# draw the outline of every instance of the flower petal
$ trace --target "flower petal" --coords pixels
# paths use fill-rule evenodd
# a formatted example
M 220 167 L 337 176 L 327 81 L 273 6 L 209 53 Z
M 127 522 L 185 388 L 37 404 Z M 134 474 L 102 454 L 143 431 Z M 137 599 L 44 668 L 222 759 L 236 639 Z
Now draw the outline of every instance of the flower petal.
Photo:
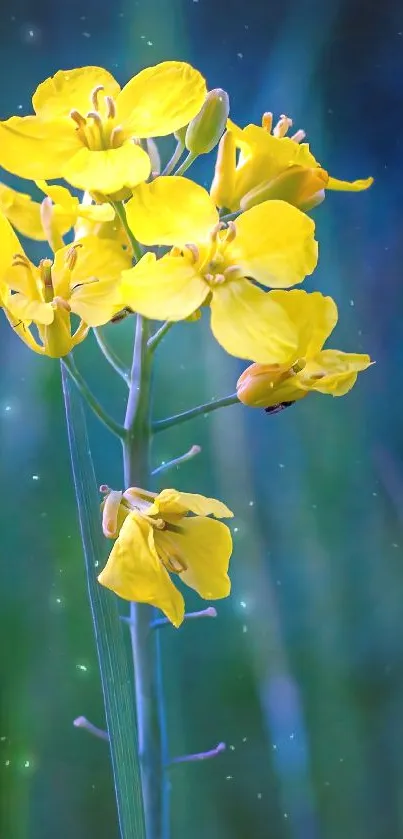
M 286 288 L 300 282 L 315 269 L 317 261 L 317 244 L 314 238 L 315 224 L 309 217 L 296 208 L 283 201 L 270 200 L 253 207 L 242 214 L 235 223 L 237 234 L 226 250 L 226 258 L 240 267 L 246 276 L 250 276 L 264 285 L 281 288 Z
M 45 236 L 41 222 L 40 211 L 40 204 L 32 200 L 30 195 L 19 192 L 4 184 L 0 183 L 0 207 L 14 227 L 23 235 L 38 241 L 44 240 Z
M 121 294 L 119 282 L 115 279 L 111 279 L 84 283 L 74 290 L 69 301 L 72 311 L 80 317 L 87 324 L 92 327 L 101 326 L 110 321 L 113 316 L 123 308 L 123 304 Z
M 121 245 L 118 241 L 98 238 L 97 236 L 89 235 L 79 240 L 80 247 L 76 247 L 77 260 L 69 278 L 73 287 L 87 283 L 93 283 L 94 279 L 119 281 L 121 273 L 131 262 L 130 254 Z M 73 246 L 68 245 L 56 251 L 52 272 L 55 294 L 63 296 L 67 294 L 64 285 L 66 273 L 66 260 Z
M 186 178 L 172 176 L 166 177 L 160 176 L 150 183 L 138 185 L 126 206 L 127 219 L 134 236 L 144 245 L 184 245 L 191 242 L 206 241 L 210 231 L 218 222 L 218 212 L 208 192 L 198 184 Z
M 141 147 L 133 142 L 128 141 L 118 148 L 94 151 L 82 146 L 79 151 L 67 161 L 62 170 L 62 176 L 75 187 L 89 191 L 95 191 L 110 194 L 116 192 L 124 187 L 135 186 L 149 176 L 151 166 L 149 157 Z
M 370 177 L 366 179 L 360 179 L 350 182 L 337 179 L 330 177 L 325 188 L 338 191 L 354 191 L 352 192 L 362 191 L 367 189 L 374 183 L 374 178 Z
M 318 353 L 314 359 L 308 363 L 298 376 L 298 384 L 305 389 L 338 396 L 342 396 L 352 388 L 356 381 L 358 372 L 367 369 L 372 363 L 370 357 L 365 354 L 346 353 L 329 349 Z
M 69 70 L 60 70 L 53 76 L 48 78 L 38 86 L 31 100 L 35 111 L 43 120 L 51 120 L 69 116 L 71 110 L 76 110 L 84 116 L 91 110 L 98 110 L 94 105 L 91 99 L 91 94 L 94 88 L 102 85 L 103 89 L 99 94 L 100 103 L 105 95 L 116 97 L 120 90 L 120 86 L 109 72 L 102 68 L 95 66 L 87 66 Z
M 12 295 L 8 302 L 8 308 L 12 315 L 18 320 L 34 322 L 39 324 L 46 325 L 53 323 L 54 319 L 54 310 L 50 303 L 46 303 L 36 299 L 32 299 L 18 292 Z
M 122 274 L 122 294 L 125 305 L 129 306 L 136 312 L 152 319 L 178 321 L 184 319 L 193 313 L 204 301 L 209 290 L 206 284 L 188 261 L 182 257 L 173 257 L 168 254 L 157 261 L 153 254 L 146 254 L 137 265 Z
M 1 244 L 0 251 L 0 278 L 4 277 L 5 272 L 9 270 L 12 264 L 14 255 L 19 254 L 24 254 L 22 247 L 11 225 L 4 214 L 0 211 L 0 240 Z
M 285 310 L 271 298 L 270 294 L 261 290 L 246 280 L 229 281 L 214 289 L 211 302 L 211 326 L 214 336 L 227 352 L 238 357 L 269 364 L 277 363 L 282 364 L 293 363 L 297 346 L 297 333 Z
M 229 517 L 233 517 L 232 511 L 222 502 L 213 498 L 209 498 L 199 494 L 180 492 L 174 489 L 164 489 L 156 498 L 153 506 L 156 508 L 155 514 L 160 513 L 164 518 L 165 514 L 172 515 L 184 515 L 189 511 L 200 516 L 207 516 L 212 515 L 218 518 Z M 154 515 L 154 510 L 150 510 L 149 513 Z
M 44 122 L 34 116 L 21 117 L 13 117 L 4 122 L 0 122 L 0 165 L 9 172 L 24 178 L 36 180 L 57 178 L 61 177 L 63 167 L 67 160 L 74 155 L 83 146 L 76 132 L 72 120 L 71 125 L 65 121 Z
M 203 517 L 195 516 L 188 518 L 182 519 L 172 532 L 168 529 L 155 532 L 155 542 L 157 551 L 162 548 L 163 552 L 173 557 L 177 556 L 187 565 L 187 569 L 180 574 L 181 580 L 187 585 L 197 591 L 203 599 L 220 599 L 229 595 L 231 584 L 227 574 L 232 548 L 232 540 L 229 528 L 221 522 Z
M 131 79 L 125 86 L 117 98 L 117 120 L 124 124 L 125 129 L 137 137 L 144 138 L 167 135 L 186 125 L 201 110 L 206 94 L 205 81 L 199 72 L 187 63 L 175 61 L 167 61 L 145 69 Z
M 301 391 L 295 384 L 298 377 L 288 370 L 278 365 L 271 365 L 251 364 L 240 376 L 237 383 L 237 394 L 240 401 L 247 406 L 258 408 L 268 408 L 286 402 L 292 402 L 307 395 L 306 392 Z
M 269 292 L 271 298 L 284 308 L 298 333 L 298 357 L 312 357 L 322 349 L 323 345 L 333 330 L 338 320 L 338 314 L 337 307 L 333 299 L 318 292 L 309 293 L 300 289 L 293 289 L 289 291 L 275 290 Z
M 155 549 L 152 530 L 150 526 L 139 516 L 132 514 L 126 518 L 105 567 L 98 577 L 100 583 L 111 590 L 124 599 L 139 602 L 145 602 L 160 608 L 172 623 L 178 627 L 183 620 L 184 612 L 184 604 L 183 597 L 175 587 L 160 560 Z

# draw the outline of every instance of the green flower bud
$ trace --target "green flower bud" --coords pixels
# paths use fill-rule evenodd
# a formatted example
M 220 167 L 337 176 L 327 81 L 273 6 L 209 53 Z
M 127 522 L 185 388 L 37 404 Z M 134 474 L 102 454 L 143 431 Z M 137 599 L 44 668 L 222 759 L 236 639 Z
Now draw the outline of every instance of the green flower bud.
M 214 89 L 207 94 L 205 101 L 200 111 L 189 124 L 186 132 L 185 143 L 186 147 L 192 154 L 197 155 L 208 153 L 214 148 L 219 141 L 225 129 L 229 111 L 229 99 L 227 93 L 221 89 Z
M 174 136 L 177 141 L 182 143 L 184 147 L 185 143 L 185 139 L 188 126 L 187 124 L 176 131 L 174 132 Z

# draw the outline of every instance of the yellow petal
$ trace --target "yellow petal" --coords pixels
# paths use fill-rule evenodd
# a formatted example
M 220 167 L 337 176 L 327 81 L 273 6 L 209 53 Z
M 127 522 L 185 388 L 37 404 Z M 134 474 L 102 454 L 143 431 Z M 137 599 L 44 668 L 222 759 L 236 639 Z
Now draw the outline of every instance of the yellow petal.
M 69 116 L 70 110 L 77 110 L 85 117 L 87 112 L 97 110 L 91 100 L 91 94 L 94 88 L 102 85 L 103 89 L 97 96 L 101 104 L 105 95 L 116 97 L 120 91 L 120 87 L 111 74 L 103 68 L 92 66 L 88 66 L 69 70 L 60 70 L 53 76 L 48 78 L 38 86 L 32 100 L 35 112 L 44 120 L 51 120 Z
M 9 301 L 9 310 L 15 318 L 24 321 L 29 321 L 45 325 L 51 324 L 54 319 L 54 310 L 50 303 L 46 303 L 36 299 L 32 299 L 18 292 L 12 295 Z
M 111 204 L 91 204 L 89 205 L 79 204 L 77 212 L 78 217 L 84 218 L 97 224 L 105 223 L 114 220 L 115 216 L 115 212 Z
M 224 207 L 230 209 L 237 208 L 237 200 L 234 201 L 234 194 L 236 171 L 236 148 L 233 133 L 227 130 L 220 141 L 218 148 L 213 181 L 212 182 L 210 192 L 211 198 L 218 207 Z
M 240 267 L 246 276 L 251 276 L 262 284 L 276 288 L 286 288 L 302 281 L 305 277 L 313 272 L 317 262 L 317 244 L 314 238 L 315 225 L 311 219 L 299 210 L 283 201 L 273 201 L 265 202 L 248 210 L 239 217 L 236 222 L 237 235 L 227 247 L 226 258 Z
M 182 519 L 179 526 L 175 526 L 175 531 L 171 532 L 168 527 L 166 531 L 155 531 L 155 542 L 157 550 L 161 549 L 175 559 L 175 555 L 186 564 L 187 568 L 180 575 L 182 581 L 197 591 L 203 599 L 219 599 L 228 596 L 231 585 L 227 574 L 229 562 L 232 550 L 232 540 L 229 528 L 221 522 L 203 517 L 195 516 Z
M 17 191 L 9 187 L 4 184 L 0 183 L 0 208 L 4 213 L 15 228 L 23 235 L 35 240 L 44 240 L 45 236 L 41 222 L 40 211 L 40 204 L 32 200 L 31 196 Z
M 6 121 L 0 123 L 0 165 L 9 172 L 24 178 L 35 180 L 59 178 L 62 174 L 62 170 L 67 160 L 75 154 L 82 146 L 72 121 L 71 124 L 65 121 L 51 122 L 43 122 L 35 116 L 22 117 L 13 117 Z
M 206 84 L 200 73 L 187 63 L 174 61 L 167 61 L 143 70 L 126 84 L 117 99 L 117 120 L 124 125 L 125 129 L 137 137 L 144 138 L 167 135 L 186 125 L 201 110 L 206 94 Z
M 368 189 L 372 184 L 374 180 L 372 176 L 366 179 L 359 179 L 351 182 L 347 181 L 340 180 L 330 177 L 329 178 L 326 188 L 329 189 L 339 191 L 362 191 Z
M 190 242 L 206 241 L 210 231 L 218 222 L 218 214 L 214 204 L 206 190 L 196 183 L 184 177 L 162 176 L 147 184 L 138 185 L 126 206 L 127 219 L 134 236 L 144 245 L 184 245 Z
M 99 280 L 119 280 L 122 271 L 130 265 L 131 261 L 128 251 L 124 249 L 118 241 L 99 238 L 95 236 L 91 235 L 81 238 L 76 250 L 77 260 L 71 273 L 71 285 L 75 287 L 84 283 L 92 282 L 95 278 Z M 63 284 L 66 268 L 66 259 L 71 249 L 71 244 L 56 252 L 52 271 L 55 293 L 62 296 L 66 294 L 64 287 L 59 286 Z
M 152 319 L 177 321 L 185 319 L 201 306 L 209 291 L 207 284 L 200 277 L 188 260 L 180 256 L 174 257 L 167 255 L 158 260 L 151 254 L 146 254 L 134 268 L 122 273 L 122 294 L 124 305 L 128 306 L 138 313 Z
M 329 349 L 318 353 L 314 359 L 308 363 L 298 377 L 300 386 L 307 389 L 338 396 L 344 395 L 352 388 L 356 381 L 358 372 L 367 369 L 372 363 L 369 355 L 348 353 Z
M 184 602 L 181 594 L 177 591 L 159 558 L 155 549 L 151 527 L 139 516 L 132 514 L 126 518 L 105 567 L 97 579 L 101 584 L 110 589 L 123 599 L 148 603 L 161 609 L 168 618 L 176 627 L 183 621 L 184 611 Z
M 3 213 L 0 211 L 0 240 L 1 244 L 0 251 L 0 280 L 4 277 L 5 272 L 9 270 L 12 264 L 14 255 L 19 254 L 25 254 L 16 235 L 11 225 Z
M 275 290 L 269 292 L 271 298 L 284 308 L 295 327 L 298 335 L 298 344 L 297 353 L 298 357 L 311 357 L 318 353 L 336 325 L 338 318 L 337 306 L 331 297 L 323 295 L 319 292 L 309 293 L 299 289 L 293 289 L 289 291 Z
M 87 324 L 92 327 L 100 326 L 110 321 L 115 314 L 123 308 L 123 304 L 120 290 L 120 286 L 117 280 L 103 280 L 86 283 L 77 287 L 73 292 L 69 301 L 72 311 L 80 317 Z
M 140 146 L 128 140 L 119 148 L 95 151 L 82 146 L 79 151 L 67 161 L 62 170 L 62 176 L 75 187 L 89 191 L 99 191 L 105 194 L 111 194 L 126 186 L 134 186 L 147 178 L 151 169 L 150 159 Z
M 47 356 L 54 358 L 60 358 L 68 354 L 72 350 L 74 343 L 71 334 L 70 314 L 64 308 L 55 305 L 53 322 L 49 325 L 42 326 L 38 326 L 38 330 L 42 341 L 44 345 L 44 351 Z
M 76 213 L 79 202 L 78 198 L 72 195 L 67 188 L 59 185 L 49 184 L 44 180 L 37 180 L 36 183 L 37 187 L 47 196 L 51 198 L 52 202 L 59 205 L 71 213 Z
M 271 365 L 251 364 L 240 376 L 237 383 L 237 396 L 242 403 L 250 407 L 261 408 L 271 407 L 286 402 L 292 402 L 308 394 L 299 389 L 295 384 L 297 378 L 292 371 L 285 369 L 279 365 Z
M 281 306 L 271 299 L 270 294 L 254 286 L 246 280 L 229 281 L 214 289 L 211 302 L 211 326 L 214 336 L 227 352 L 238 357 L 269 364 L 275 363 L 284 364 L 291 363 L 294 358 L 297 345 L 297 334 L 287 314 Z
M 172 515 L 178 514 L 183 515 L 190 511 L 200 516 L 207 516 L 212 515 L 218 518 L 231 517 L 234 515 L 225 504 L 218 500 L 198 494 L 180 492 L 174 489 L 164 489 L 156 498 L 154 503 L 156 508 L 156 513 L 160 512 L 163 518 L 165 514 Z M 154 512 L 149 510 L 150 514 Z

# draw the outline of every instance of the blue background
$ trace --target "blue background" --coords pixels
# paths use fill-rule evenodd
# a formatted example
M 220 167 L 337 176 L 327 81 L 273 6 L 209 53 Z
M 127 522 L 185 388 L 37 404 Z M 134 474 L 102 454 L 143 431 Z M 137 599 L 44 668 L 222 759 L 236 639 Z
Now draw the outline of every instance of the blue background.
M 228 89 L 235 122 L 259 122 L 263 110 L 289 114 L 306 131 L 317 159 L 337 178 L 376 177 L 372 190 L 359 195 L 331 194 L 315 213 L 321 250 L 319 269 L 305 285 L 335 296 L 341 319 L 332 339 L 334 348 L 371 353 L 376 362 L 345 399 L 312 396 L 277 417 L 235 406 L 158 436 L 154 452 L 155 465 L 199 443 L 204 453 L 172 477 L 178 487 L 222 497 L 235 512 L 232 599 L 218 605 L 218 619 L 192 622 L 178 632 L 164 629 L 163 650 L 171 754 L 202 751 L 225 740 L 228 750 L 213 761 L 176 767 L 172 772 L 172 837 L 202 839 L 341 839 L 403 838 L 403 569 L 402 558 L 403 462 L 401 371 L 403 360 L 402 321 L 402 262 L 403 10 L 400 2 L 376 4 L 360 0 L 284 0 L 280 3 L 255 0 L 140 0 L 136 2 L 17 0 L 0 11 L 1 118 L 30 112 L 30 98 L 37 84 L 58 69 L 94 63 L 108 67 L 122 83 L 144 66 L 171 58 L 191 61 L 206 75 L 209 86 Z M 71 725 L 81 713 L 102 727 L 103 714 L 70 471 L 57 362 L 32 356 L 2 320 L 1 326 L 0 435 L 1 474 L 0 651 L 0 835 L 12 839 L 118 839 L 107 746 Z M 158 418 L 232 391 L 242 366 L 216 346 L 205 322 L 177 326 L 158 352 L 155 411 Z M 77 362 L 115 416 L 121 419 L 125 396 L 90 339 L 77 353 Z M 100 482 L 121 486 L 120 449 L 90 417 L 93 452 Z M 126 322 L 109 333 L 128 360 L 131 325 Z M 200 181 L 209 184 L 212 159 L 197 165 Z

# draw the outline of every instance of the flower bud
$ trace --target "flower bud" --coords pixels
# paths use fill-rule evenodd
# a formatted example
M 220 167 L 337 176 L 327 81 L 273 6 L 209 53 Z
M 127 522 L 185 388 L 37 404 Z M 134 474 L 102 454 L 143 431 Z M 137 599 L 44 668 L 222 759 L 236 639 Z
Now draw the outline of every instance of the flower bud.
M 279 364 L 265 365 L 255 363 L 246 368 L 237 381 L 237 396 L 242 403 L 250 407 L 265 408 L 278 405 L 285 402 L 292 402 L 307 394 L 297 388 L 295 383 L 297 372 L 304 368 L 304 362 L 298 363 L 291 368 L 285 368 Z
M 283 200 L 301 209 L 309 209 L 321 202 L 315 198 L 324 191 L 329 177 L 327 172 L 320 167 L 308 169 L 298 165 L 291 165 L 275 178 L 259 184 L 244 195 L 241 200 L 240 204 L 242 212 L 267 200 Z
M 175 131 L 174 134 L 175 139 L 179 142 L 184 146 L 185 146 L 185 141 L 188 125 L 186 125 L 181 128 Z
M 185 143 L 186 147 L 192 154 L 197 155 L 208 153 L 216 146 L 224 132 L 229 112 L 229 99 L 227 93 L 221 89 L 214 89 L 207 94 L 205 101 L 200 111 L 189 124 L 186 132 Z

